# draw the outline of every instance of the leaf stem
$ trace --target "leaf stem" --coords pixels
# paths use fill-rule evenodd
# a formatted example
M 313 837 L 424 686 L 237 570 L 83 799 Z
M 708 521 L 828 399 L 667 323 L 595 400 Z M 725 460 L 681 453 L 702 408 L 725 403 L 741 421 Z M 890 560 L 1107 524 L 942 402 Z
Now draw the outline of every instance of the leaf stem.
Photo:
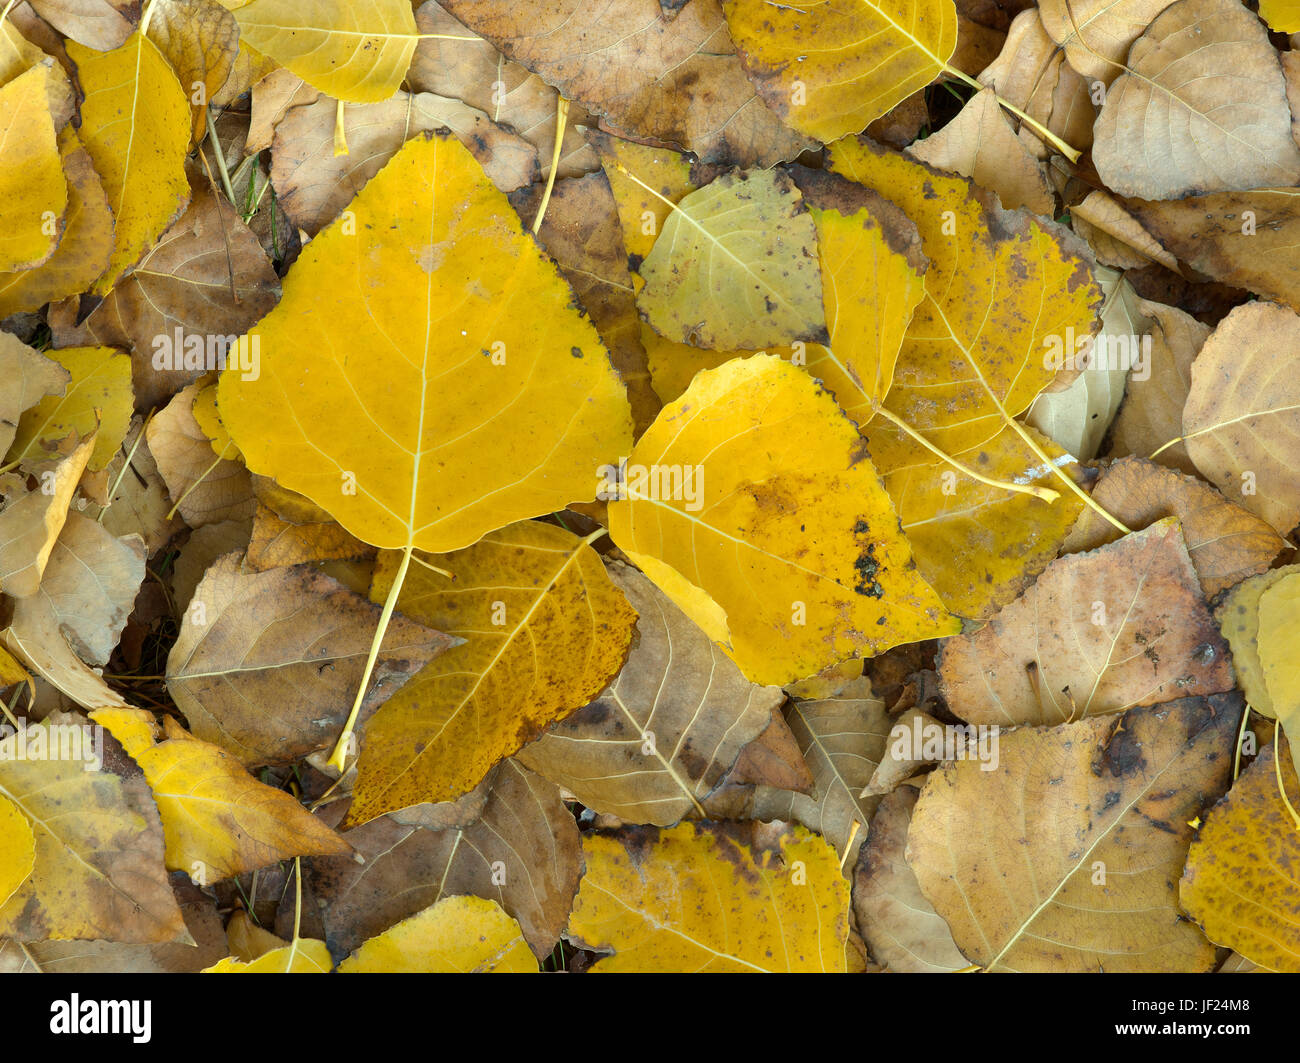
M 965 475 L 988 486 L 1013 492 L 1028 494 L 1041 499 L 1048 503 L 1055 502 L 1060 496 L 1059 492 L 1046 487 L 1035 485 L 1024 485 L 990 478 L 969 467 L 933 444 L 913 428 L 905 421 L 883 406 L 879 406 L 875 411 L 876 415 L 889 422 L 933 454 Z
M 1028 114 L 999 95 L 995 91 L 994 96 L 1001 107 L 1015 115 L 1041 138 L 1072 162 L 1077 162 L 1081 155 L 1080 151 L 1073 148 Z M 980 91 L 987 87 L 954 66 L 945 63 L 942 68 L 943 73 Z
M 351 711 L 327 764 L 343 773 L 353 733 L 374 669 L 382 641 L 385 635 L 408 572 L 413 552 L 413 546 L 408 544 L 402 551 L 402 558 L 392 585 L 384 603 L 362 676 Z
M 552 160 L 540 206 L 532 226 L 532 232 L 536 235 L 539 231 L 550 200 L 556 179 L 569 108 L 569 101 L 562 96 L 557 95 L 556 124 Z
M 211 107 L 205 110 L 208 135 L 212 143 L 218 171 L 224 189 L 232 205 L 236 205 L 236 199 L 227 165 L 216 128 Z

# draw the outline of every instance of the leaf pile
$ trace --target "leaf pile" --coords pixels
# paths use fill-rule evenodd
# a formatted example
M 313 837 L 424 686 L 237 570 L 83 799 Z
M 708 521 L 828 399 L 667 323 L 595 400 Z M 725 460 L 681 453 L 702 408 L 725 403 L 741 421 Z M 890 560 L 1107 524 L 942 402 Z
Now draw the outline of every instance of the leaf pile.
M 969 0 L 830 0 L 804 8 L 755 0 L 482 0 L 29 2 L 0 17 L 0 970 L 247 973 L 638 971 L 1215 971 L 1226 947 L 1261 970 L 1300 971 L 1300 567 L 1300 378 L 1286 363 L 1300 342 L 1300 64 L 1283 44 L 1291 15 L 1230 0 L 1022 5 L 1015 17 Z

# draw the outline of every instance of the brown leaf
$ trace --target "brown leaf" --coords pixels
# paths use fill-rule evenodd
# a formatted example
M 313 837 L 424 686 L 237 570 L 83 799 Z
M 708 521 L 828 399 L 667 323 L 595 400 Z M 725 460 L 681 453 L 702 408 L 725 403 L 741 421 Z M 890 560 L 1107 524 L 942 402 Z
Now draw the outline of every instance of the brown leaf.
M 317 561 L 375 556 L 376 550 L 352 536 L 335 522 L 294 524 L 280 519 L 271 509 L 259 504 L 252 524 L 251 539 L 247 545 L 247 562 L 253 568 L 259 570 Z
M 1082 202 L 1070 207 L 1071 225 L 1093 248 L 1100 262 L 1121 269 L 1142 268 L 1154 260 L 1174 271 L 1178 270 L 1178 260 L 1162 247 L 1120 201 L 1103 190 L 1092 191 Z
M 1175 697 L 1219 693 L 1235 685 L 1227 648 L 1207 610 L 1178 523 L 1170 518 L 1091 552 L 1064 557 L 1050 564 L 1034 585 L 974 634 L 955 636 L 942 645 L 939 670 L 942 691 L 952 711 L 968 722 L 1011 726 L 1053 723 L 1163 702 Z
M 442 0 L 446 10 L 559 91 L 603 117 L 613 132 L 693 150 L 701 162 L 764 167 L 793 158 L 814 144 L 786 128 L 760 100 L 742 68 L 717 0 L 685 0 L 668 11 L 656 0 L 614 0 L 597 10 L 586 10 L 583 0 Z
M 231 12 L 215 0 L 153 0 L 147 34 L 171 64 L 190 102 L 193 118 L 192 144 L 197 144 L 205 133 L 208 102 L 227 81 L 238 53 L 239 26 Z
M 1056 43 L 1064 48 L 1066 61 L 1085 78 L 1110 85 L 1122 71 L 1131 46 L 1144 29 L 1175 0 L 1041 0 L 1039 10 L 1045 30 Z
M 1186 539 L 1188 552 L 1207 599 L 1251 575 L 1265 571 L 1287 544 L 1266 522 L 1225 499 L 1217 490 L 1194 478 L 1136 457 L 1122 459 L 1107 467 L 1092 493 L 1094 500 L 1131 529 L 1142 529 L 1165 517 L 1178 517 Z M 1092 509 L 1085 509 L 1061 548 L 1067 554 L 1091 550 L 1120 538 L 1120 533 Z
M 480 815 L 461 827 L 423 826 L 412 813 L 444 806 L 423 806 L 383 816 L 341 835 L 364 860 L 359 864 L 351 858 L 311 859 L 307 879 L 322 912 L 326 939 L 335 954 L 349 953 L 364 940 L 448 896 L 475 895 L 495 900 L 519 922 L 525 938 L 539 959 L 549 954 L 567 921 L 581 871 L 579 828 L 554 785 L 507 759 L 496 769 Z

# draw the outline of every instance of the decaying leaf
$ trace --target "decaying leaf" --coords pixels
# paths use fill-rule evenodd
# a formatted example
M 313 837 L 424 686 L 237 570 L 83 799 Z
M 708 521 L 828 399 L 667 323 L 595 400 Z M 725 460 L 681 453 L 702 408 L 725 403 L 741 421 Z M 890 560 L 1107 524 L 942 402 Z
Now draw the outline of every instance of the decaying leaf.
M 596 963 L 595 970 L 663 973 L 765 971 L 845 971 L 848 962 L 849 894 L 833 848 L 801 827 L 778 824 L 684 823 L 672 829 L 632 828 L 613 834 L 584 834 L 583 849 L 586 867 L 566 935 L 587 949 L 612 950 L 613 955 Z
M 744 746 L 761 733 L 784 696 L 778 688 L 757 686 L 747 681 L 730 659 L 657 588 L 637 571 L 616 565 L 608 573 L 637 613 L 637 636 L 630 654 L 615 680 L 579 711 L 551 725 L 539 740 L 524 747 L 517 756 L 521 763 L 575 794 L 586 807 L 630 821 L 666 826 L 676 823 L 697 803 L 703 803 L 731 769 Z
M 339 973 L 537 973 L 538 962 L 522 936 L 519 925 L 494 901 L 472 896 L 449 896 L 364 943 L 339 965 Z
M 939 672 L 942 690 L 951 710 L 970 723 L 1010 726 L 1057 723 L 1159 703 L 1177 697 L 1217 693 L 1231 689 L 1234 681 L 1227 648 L 1208 612 L 1177 520 L 1166 519 L 1089 553 L 1070 555 L 1050 564 L 1033 586 L 975 633 L 951 638 L 942 649 Z
M 1227 789 L 1242 706 L 1239 696 L 1196 697 L 1050 728 L 1026 727 L 999 735 L 996 768 L 972 759 L 951 761 L 929 776 L 917 802 L 908 834 L 907 859 L 927 899 L 946 922 L 961 953 L 989 971 L 1209 971 L 1215 963 L 1215 950 L 1198 928 L 1181 917 L 1176 887 L 1194 831 L 1188 823 Z

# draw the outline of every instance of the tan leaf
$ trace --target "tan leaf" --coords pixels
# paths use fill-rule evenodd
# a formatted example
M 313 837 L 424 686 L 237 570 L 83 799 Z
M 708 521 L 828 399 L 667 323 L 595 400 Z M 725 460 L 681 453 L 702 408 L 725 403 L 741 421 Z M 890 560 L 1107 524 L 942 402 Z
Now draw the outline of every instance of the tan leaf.
M 1119 195 L 1169 200 L 1194 193 L 1293 184 L 1300 178 L 1300 150 L 1292 138 L 1281 67 L 1264 28 L 1254 14 L 1234 0 L 1181 0 L 1158 15 L 1128 52 L 1127 69 L 1109 87 L 1096 124 L 1093 161 L 1104 184 Z
M 460 825 L 422 825 L 420 813 L 454 806 L 426 806 L 388 814 L 342 834 L 363 861 L 347 858 L 313 859 L 307 876 L 313 896 L 322 903 L 327 939 L 335 951 L 350 952 L 368 938 L 446 897 L 469 894 L 497 901 L 518 923 L 537 958 L 549 955 L 566 923 L 581 871 L 580 841 L 576 822 L 552 784 L 507 759 L 496 769 L 481 812 Z M 504 864 L 504 874 L 493 865 Z
M 1179 268 L 1177 259 L 1158 242 L 1129 211 L 1127 206 L 1102 189 L 1091 192 L 1082 202 L 1070 207 L 1071 223 L 1075 230 L 1087 240 L 1096 253 L 1099 261 L 1119 269 L 1142 268 L 1155 261 L 1176 272 Z
M 873 957 L 889 971 L 916 973 L 950 972 L 970 966 L 953 941 L 948 926 L 925 897 L 905 856 L 907 836 L 918 794 L 916 787 L 902 786 L 882 799 L 872 820 L 870 835 L 863 845 L 853 873 L 853 905 L 858 926 Z
M 1177 517 L 1182 527 L 1190 557 L 1206 599 L 1258 572 L 1263 572 L 1286 546 L 1285 541 L 1264 521 L 1225 499 L 1218 491 L 1196 479 L 1139 458 L 1124 458 L 1107 467 L 1092 493 L 1096 502 L 1132 529 L 1142 529 L 1165 517 Z M 1090 550 L 1121 537 L 1118 531 L 1090 509 L 1085 509 L 1061 548 L 1065 554 Z
M 134 0 L 30 0 L 31 6 L 39 15 L 64 34 L 79 43 L 99 51 L 107 51 L 121 46 L 132 33 L 140 12 Z
M 672 825 L 717 788 L 745 746 L 767 728 L 770 714 L 785 699 L 779 688 L 758 686 L 747 681 L 733 662 L 654 585 L 634 569 L 614 565 L 609 575 L 638 613 L 636 643 L 616 679 L 583 709 L 550 726 L 540 739 L 522 749 L 516 759 L 573 793 L 587 807 L 631 822 Z
M 1300 342 L 1300 314 L 1272 303 L 1256 300 L 1233 309 L 1205 342 L 1192 365 L 1190 390 L 1183 413 L 1182 434 L 1195 467 L 1228 497 L 1269 522 L 1279 533 L 1286 534 L 1300 522 L 1300 468 L 1294 458 L 1300 443 L 1300 379 L 1276 353 Z
M 11 499 L 0 513 L 0 586 L 10 597 L 25 598 L 35 595 L 55 544 L 67 518 L 70 502 L 95 444 L 93 433 L 50 472 L 43 475 L 41 487 Z
M 1066 556 L 1049 565 L 1034 585 L 974 634 L 955 636 L 942 646 L 939 670 L 941 687 L 950 708 L 968 722 L 1009 726 L 1055 723 L 1167 701 L 1176 696 L 1212 694 L 1233 688 L 1234 680 L 1226 646 L 1208 612 L 1177 521 L 1168 518 L 1089 553 Z
M 0 404 L 0 452 L 7 453 L 13 443 L 21 415 L 45 397 L 63 393 L 71 379 L 70 373 L 57 362 L 36 351 L 8 332 L 0 332 L 0 376 L 6 384 Z
M 1133 43 L 1162 11 L 1175 0 L 1041 0 L 1039 10 L 1045 30 L 1058 45 L 1063 46 L 1066 58 L 1072 67 L 1089 80 L 1097 80 L 1108 86 L 1123 72 L 1125 60 Z
M 1211 970 L 1215 962 L 1215 948 L 1180 914 L 1176 885 L 1194 832 L 1189 821 L 1226 790 L 1230 778 L 1233 746 L 1242 710 L 1239 696 L 1186 698 L 1159 706 L 1048 728 L 1021 728 L 1001 735 L 996 770 L 974 760 L 954 760 L 929 775 L 916 805 L 908 835 L 907 858 L 927 899 L 948 924 L 958 948 L 974 962 L 991 971 L 1162 972 Z

